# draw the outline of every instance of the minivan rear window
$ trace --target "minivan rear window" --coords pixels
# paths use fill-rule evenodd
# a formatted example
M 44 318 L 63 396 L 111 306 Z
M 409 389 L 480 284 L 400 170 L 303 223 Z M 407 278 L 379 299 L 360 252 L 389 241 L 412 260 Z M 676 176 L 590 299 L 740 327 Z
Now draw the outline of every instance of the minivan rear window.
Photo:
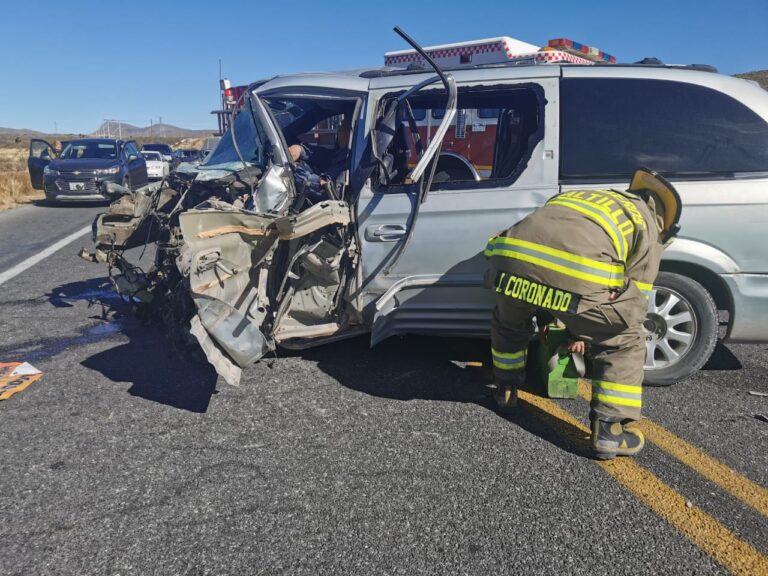
M 712 89 L 693 84 L 663 80 L 637 79 L 590 79 L 563 79 L 561 85 L 561 179 L 629 177 L 637 166 L 645 166 L 668 175 L 697 175 L 768 171 L 768 123 L 738 100 Z

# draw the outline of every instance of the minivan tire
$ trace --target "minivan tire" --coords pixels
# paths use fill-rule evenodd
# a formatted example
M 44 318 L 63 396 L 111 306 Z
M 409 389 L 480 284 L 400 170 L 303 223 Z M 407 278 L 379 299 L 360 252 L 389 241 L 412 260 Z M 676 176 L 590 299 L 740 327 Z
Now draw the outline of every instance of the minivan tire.
M 686 378 L 701 368 L 711 356 L 717 342 L 719 325 L 716 305 L 710 293 L 699 283 L 685 276 L 670 272 L 659 272 L 649 302 L 648 314 L 644 323 L 648 355 L 655 354 L 653 363 L 646 356 L 644 384 L 650 386 L 669 386 Z M 670 358 L 671 353 L 680 353 L 679 357 Z M 659 368 L 652 369 L 652 364 L 661 364 Z

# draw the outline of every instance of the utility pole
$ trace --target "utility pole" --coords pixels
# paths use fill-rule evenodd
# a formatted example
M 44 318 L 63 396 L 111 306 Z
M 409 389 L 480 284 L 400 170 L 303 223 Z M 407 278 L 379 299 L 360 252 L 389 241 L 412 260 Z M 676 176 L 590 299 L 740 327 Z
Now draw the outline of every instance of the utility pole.
M 150 118 L 150 139 L 152 138 L 153 122 L 152 118 Z
M 159 128 L 159 135 L 162 136 L 163 129 L 162 124 L 162 116 L 159 116 L 159 123 L 160 127 Z
M 117 120 L 118 123 L 119 139 L 122 139 L 121 124 L 122 121 L 121 120 Z
M 58 130 L 57 123 L 58 122 L 54 121 L 54 134 L 58 134 Z

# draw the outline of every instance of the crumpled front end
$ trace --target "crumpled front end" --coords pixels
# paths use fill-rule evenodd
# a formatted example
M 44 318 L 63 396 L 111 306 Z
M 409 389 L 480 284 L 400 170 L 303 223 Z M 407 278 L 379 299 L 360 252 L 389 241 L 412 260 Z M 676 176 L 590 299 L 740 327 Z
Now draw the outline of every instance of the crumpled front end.
M 198 313 L 191 321 L 191 331 L 220 375 L 231 385 L 239 382 L 241 368 L 255 362 L 286 340 L 334 335 L 344 328 L 344 307 L 339 297 L 348 277 L 347 244 L 344 240 L 350 218 L 349 207 L 342 201 L 326 201 L 295 215 L 272 217 L 244 211 L 213 209 L 199 209 L 188 211 L 179 218 L 185 243 L 178 264 Z

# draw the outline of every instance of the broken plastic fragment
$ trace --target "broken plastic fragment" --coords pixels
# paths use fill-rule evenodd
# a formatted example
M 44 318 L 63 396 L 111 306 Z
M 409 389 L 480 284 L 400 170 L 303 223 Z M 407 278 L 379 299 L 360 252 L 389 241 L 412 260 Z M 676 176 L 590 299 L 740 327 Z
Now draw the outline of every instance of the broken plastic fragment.
M 43 373 L 27 362 L 13 362 L 11 363 L 0 363 L 0 400 L 5 400 L 17 393 L 22 391 L 34 382 L 40 379 L 43 375 Z

